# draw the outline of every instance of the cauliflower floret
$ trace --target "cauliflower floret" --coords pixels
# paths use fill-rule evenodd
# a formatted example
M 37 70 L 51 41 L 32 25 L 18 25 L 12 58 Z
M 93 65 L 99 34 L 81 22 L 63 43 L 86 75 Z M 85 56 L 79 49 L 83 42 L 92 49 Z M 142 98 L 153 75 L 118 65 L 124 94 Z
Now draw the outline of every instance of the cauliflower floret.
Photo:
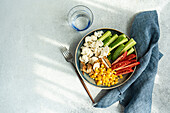
M 96 42 L 96 46 L 100 47 L 103 46 L 103 42 L 101 40 L 97 40 Z
M 92 42 L 92 38 L 89 36 L 88 35 L 85 39 L 86 44 L 88 42 Z
M 86 47 L 82 46 L 84 47 L 81 47 L 82 51 L 81 54 L 85 55 L 86 54 L 90 51 L 90 48 Z
M 99 57 L 101 58 L 108 55 L 109 51 L 109 47 L 107 46 L 106 46 L 102 48 L 101 53 Z
M 90 53 L 89 52 L 88 57 L 92 57 L 93 56 L 93 52 L 91 50 Z
M 101 46 L 103 46 L 103 42 L 101 40 L 97 40 L 97 38 L 102 36 L 103 32 L 104 31 L 97 31 L 99 32 L 94 32 L 94 35 L 88 36 L 85 38 L 85 42 L 81 48 L 82 49 L 81 53 L 82 55 L 83 56 L 79 57 L 80 61 L 84 62 L 85 63 L 90 62 L 92 64 L 97 60 L 99 59 L 97 58 L 101 58 L 108 55 L 109 51 L 109 47 L 108 46 L 104 47 Z
M 96 41 L 97 40 L 97 36 L 93 35 L 91 36 L 92 40 L 92 41 Z
M 82 51 L 81 54 L 83 55 L 87 55 L 89 57 L 93 56 L 93 53 L 91 49 L 87 47 L 82 47 Z
M 90 45 L 90 43 L 86 42 L 84 44 L 85 47 L 89 47 Z M 82 48 L 82 47 L 81 46 L 81 48 Z
M 90 58 L 89 61 L 92 65 L 96 60 L 97 62 L 98 58 L 94 56 L 95 57 Z
M 97 48 L 95 54 L 96 57 L 98 57 L 101 53 L 102 48 Z
M 99 32 L 94 32 L 94 35 L 97 37 L 101 37 L 103 33 L 103 31 L 97 31 Z
M 94 47 L 93 49 L 92 47 L 92 51 L 94 52 L 94 55 L 97 51 L 98 53 L 98 47 Z
M 100 63 L 94 63 L 93 68 L 94 71 L 96 68 L 100 68 Z
M 86 63 L 90 60 L 89 59 L 87 55 L 82 55 L 84 56 L 79 57 L 79 60 L 82 62 Z
M 101 36 L 104 32 L 102 30 L 97 32 L 100 34 Z
M 95 46 L 96 45 L 95 42 L 92 42 L 90 45 L 91 48 L 93 49 Z

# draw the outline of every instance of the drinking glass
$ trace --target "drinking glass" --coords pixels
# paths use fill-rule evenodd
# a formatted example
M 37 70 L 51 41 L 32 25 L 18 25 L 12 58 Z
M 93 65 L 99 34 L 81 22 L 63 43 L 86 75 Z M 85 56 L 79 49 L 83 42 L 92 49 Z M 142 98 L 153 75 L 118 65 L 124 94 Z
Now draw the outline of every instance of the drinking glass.
M 83 31 L 87 29 L 92 25 L 93 21 L 93 14 L 91 10 L 86 6 L 82 5 L 78 5 L 74 7 L 69 11 L 68 16 L 68 21 L 69 23 L 72 27 L 73 28 L 77 31 Z

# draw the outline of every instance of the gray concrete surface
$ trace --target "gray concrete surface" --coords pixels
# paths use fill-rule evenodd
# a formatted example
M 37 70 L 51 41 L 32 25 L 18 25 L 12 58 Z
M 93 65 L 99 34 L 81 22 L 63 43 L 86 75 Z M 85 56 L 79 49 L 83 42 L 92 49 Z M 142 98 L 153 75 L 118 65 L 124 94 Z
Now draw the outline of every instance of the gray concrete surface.
M 161 34 L 159 44 L 160 51 L 164 54 L 164 56 L 159 63 L 158 73 L 156 77 L 153 95 L 152 113 L 169 113 L 170 109 L 170 88 L 169 90 L 170 83 L 170 79 L 169 75 L 170 71 L 170 65 L 169 61 L 170 55 L 170 43 L 169 39 L 170 33 L 170 1 L 168 0 L 125 0 L 59 0 L 0 0 L 0 113 L 119 113 L 123 112 L 123 109 L 117 102 L 110 107 L 105 109 L 99 109 L 93 108 L 87 95 L 75 74 L 73 69 L 70 64 L 66 62 L 59 50 L 59 46 L 66 46 L 73 51 L 77 43 L 84 34 L 94 29 L 104 27 L 109 27 L 117 29 L 127 34 L 128 34 L 135 14 L 144 11 L 157 9 L 159 15 L 159 19 Z M 66 20 L 67 18 L 67 12 L 74 6 L 79 4 L 86 5 L 94 12 L 94 21 L 91 27 L 86 31 L 78 33 L 71 29 Z M 94 97 L 100 90 L 88 85 L 88 86 Z

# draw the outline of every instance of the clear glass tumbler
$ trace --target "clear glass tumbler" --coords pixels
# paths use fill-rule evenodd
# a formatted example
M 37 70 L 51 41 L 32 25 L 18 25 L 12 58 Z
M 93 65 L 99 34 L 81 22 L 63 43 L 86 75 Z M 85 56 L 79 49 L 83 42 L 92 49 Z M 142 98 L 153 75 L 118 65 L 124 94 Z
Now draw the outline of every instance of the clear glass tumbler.
M 78 5 L 74 7 L 69 11 L 68 16 L 68 21 L 71 26 L 76 30 L 78 31 L 82 31 L 88 29 L 91 25 L 93 21 L 93 14 L 91 10 L 87 7 L 82 5 Z

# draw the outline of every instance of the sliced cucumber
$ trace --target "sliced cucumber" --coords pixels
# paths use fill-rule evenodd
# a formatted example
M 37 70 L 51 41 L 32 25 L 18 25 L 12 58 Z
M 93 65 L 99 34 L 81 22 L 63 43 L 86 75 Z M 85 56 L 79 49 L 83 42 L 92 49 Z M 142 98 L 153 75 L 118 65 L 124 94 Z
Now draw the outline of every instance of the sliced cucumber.
M 111 53 L 108 57 L 107 55 L 108 60 L 111 60 L 112 56 L 112 55 Z
M 127 39 L 125 34 L 123 34 L 119 36 L 116 40 L 117 41 L 115 41 L 109 45 L 110 49 L 110 51 L 111 51 L 120 45 L 128 41 L 128 39 Z
M 106 38 L 103 42 L 104 46 L 109 42 L 109 39 L 110 41 L 112 37 L 110 36 Z
M 121 44 L 115 51 L 112 56 L 112 60 L 114 61 L 115 60 L 119 57 L 121 51 L 124 49 L 125 45 L 123 44 Z
M 121 52 L 120 54 L 124 53 L 126 51 L 132 47 L 136 44 L 136 42 L 132 37 L 125 45 L 125 47 Z
M 135 51 L 134 48 L 131 48 L 129 51 L 128 49 L 127 56 L 131 54 Z
M 102 40 L 104 40 L 108 37 L 112 35 L 111 32 L 112 31 L 108 31 L 104 33 L 98 40 L 104 41 Z
M 110 38 L 110 41 L 109 39 L 105 45 L 104 43 L 104 46 L 108 46 L 119 37 L 118 36 L 117 34 L 114 34 L 113 37 Z

